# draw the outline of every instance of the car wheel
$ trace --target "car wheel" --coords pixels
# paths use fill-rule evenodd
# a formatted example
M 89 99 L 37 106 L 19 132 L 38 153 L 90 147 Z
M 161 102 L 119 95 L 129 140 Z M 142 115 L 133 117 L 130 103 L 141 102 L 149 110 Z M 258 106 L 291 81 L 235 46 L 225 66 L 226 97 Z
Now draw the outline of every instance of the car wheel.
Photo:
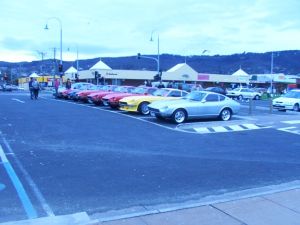
M 149 103 L 147 102 L 144 102 L 140 103 L 140 104 L 138 108 L 138 110 L 141 114 L 145 115 L 149 114 L 149 110 L 148 107 Z
M 186 112 L 184 112 L 186 111 L 182 109 L 178 109 L 172 114 L 172 118 L 174 122 L 178 124 L 182 123 L 186 120 L 187 116 Z
M 297 102 L 293 107 L 294 112 L 295 111 L 299 111 L 299 104 Z
M 226 121 L 230 120 L 232 116 L 232 111 L 228 108 L 226 108 L 222 110 L 219 116 L 219 117 L 222 121 Z
M 238 100 L 241 100 L 239 101 L 243 100 L 243 96 L 241 95 L 239 95 L 238 98 Z
M 259 100 L 260 98 L 259 94 L 258 96 L 257 94 L 254 98 L 254 100 Z

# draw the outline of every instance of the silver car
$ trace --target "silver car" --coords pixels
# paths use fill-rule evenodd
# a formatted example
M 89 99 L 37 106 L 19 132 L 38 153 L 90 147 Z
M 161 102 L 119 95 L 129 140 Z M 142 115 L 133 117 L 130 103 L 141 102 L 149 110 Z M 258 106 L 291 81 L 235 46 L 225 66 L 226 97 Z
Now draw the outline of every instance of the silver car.
M 238 100 L 249 99 L 259 100 L 260 99 L 262 94 L 253 90 L 254 89 L 246 88 L 235 88 L 234 90 L 230 91 L 228 91 L 226 95 L 229 97 L 236 98 L 238 98 Z
M 150 115 L 159 118 L 170 118 L 176 123 L 182 123 L 188 119 L 203 118 L 219 118 L 224 121 L 230 120 L 233 114 L 236 114 L 240 108 L 240 104 L 234 100 L 221 94 L 204 91 L 193 91 L 184 97 L 180 99 L 176 100 L 167 100 L 157 101 L 148 105 L 149 112 L 150 110 Z

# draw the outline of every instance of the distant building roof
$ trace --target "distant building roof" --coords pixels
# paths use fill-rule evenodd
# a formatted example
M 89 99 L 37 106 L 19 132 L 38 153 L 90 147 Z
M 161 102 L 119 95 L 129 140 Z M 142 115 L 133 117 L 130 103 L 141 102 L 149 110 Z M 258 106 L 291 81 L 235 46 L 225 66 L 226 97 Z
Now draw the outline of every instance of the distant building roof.
M 181 64 L 178 64 L 169 69 L 167 72 L 173 72 L 178 70 L 188 64 L 183 63 L 179 63 Z
M 103 62 L 100 60 L 100 61 L 95 64 L 95 65 L 90 68 L 90 70 L 112 70 L 112 68 L 111 68 Z
M 232 75 L 235 76 L 249 76 L 249 74 L 248 74 L 243 70 L 240 68 L 240 69 L 233 73 Z
M 77 70 L 72 66 L 67 70 L 66 69 L 65 74 L 72 73 L 77 73 Z
M 40 76 L 34 72 L 28 77 L 35 78 Z

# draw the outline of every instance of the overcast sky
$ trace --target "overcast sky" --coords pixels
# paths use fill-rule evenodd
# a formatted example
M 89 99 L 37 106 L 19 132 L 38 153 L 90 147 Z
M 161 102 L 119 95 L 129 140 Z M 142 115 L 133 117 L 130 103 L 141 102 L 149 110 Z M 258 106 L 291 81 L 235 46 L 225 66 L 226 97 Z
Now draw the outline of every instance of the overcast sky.
M 56 56 L 59 59 L 60 33 L 60 23 L 55 19 L 48 19 L 54 16 L 62 21 L 63 41 L 63 60 L 76 60 L 76 50 L 78 49 L 80 59 L 103 57 L 132 56 L 139 52 L 143 54 L 157 54 L 158 44 L 158 34 L 160 41 L 160 53 L 187 55 L 201 55 L 206 50 L 205 54 L 212 55 L 218 54 L 223 55 L 246 52 L 264 52 L 286 50 L 300 50 L 300 0 L 294 0 L 198 0 L 71 0 L 0 0 L 0 61 L 29 61 L 42 59 L 38 52 L 46 52 L 46 58 L 53 58 L 53 47 L 58 48 Z M 47 22 L 50 30 L 43 30 Z M 152 31 L 154 42 L 149 42 Z

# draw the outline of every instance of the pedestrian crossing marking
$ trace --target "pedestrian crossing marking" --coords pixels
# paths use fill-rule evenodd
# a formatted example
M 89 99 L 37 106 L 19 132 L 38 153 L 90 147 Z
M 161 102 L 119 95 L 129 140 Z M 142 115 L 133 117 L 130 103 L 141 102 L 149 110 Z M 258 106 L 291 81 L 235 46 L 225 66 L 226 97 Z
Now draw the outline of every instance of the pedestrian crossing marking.
M 292 120 L 288 121 L 281 121 L 282 123 L 291 124 L 300 124 L 300 120 Z
M 259 127 L 254 124 L 241 124 L 244 126 L 249 129 L 258 129 L 261 127 Z
M 238 125 L 231 125 L 227 127 L 231 128 L 233 131 L 241 131 L 246 130 Z
M 229 130 L 222 126 L 215 126 L 217 127 L 212 127 L 212 129 L 216 132 L 226 132 Z
M 254 130 L 261 129 L 267 127 L 259 126 L 258 126 L 254 124 L 242 124 L 238 125 L 234 125 L 222 126 L 204 127 L 196 127 L 192 129 L 198 133 L 204 134 L 209 133 L 216 133 L 233 132 L 239 131 Z
M 211 132 L 208 128 L 204 127 L 199 127 L 201 128 L 194 128 L 195 131 L 199 133 L 211 133 Z

